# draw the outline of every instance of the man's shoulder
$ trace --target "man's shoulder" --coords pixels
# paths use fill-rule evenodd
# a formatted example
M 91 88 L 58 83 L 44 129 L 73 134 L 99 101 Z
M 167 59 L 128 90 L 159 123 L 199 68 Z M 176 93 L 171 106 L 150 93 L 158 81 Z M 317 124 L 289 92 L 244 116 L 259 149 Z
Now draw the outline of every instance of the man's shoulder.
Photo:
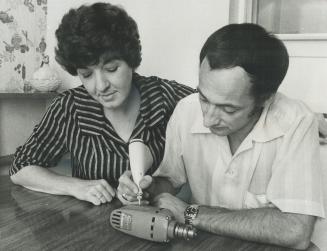
M 187 111 L 200 108 L 199 97 L 198 98 L 198 93 L 194 93 L 180 100 L 178 104 L 177 105 L 176 109 L 179 109 L 183 111 Z
M 198 120 L 200 120 L 202 125 L 202 112 L 201 107 L 199 102 L 198 93 L 194 93 L 180 100 L 175 108 L 173 115 L 175 119 L 175 123 L 177 124 L 185 130 L 189 130 Z
M 311 121 L 315 118 L 314 114 L 306 104 L 302 101 L 290 98 L 285 95 L 281 93 L 276 93 L 274 100 L 271 105 L 269 109 L 268 115 L 267 122 L 272 123 L 277 123 L 283 131 L 287 131 L 293 126 L 300 123 L 304 119 Z

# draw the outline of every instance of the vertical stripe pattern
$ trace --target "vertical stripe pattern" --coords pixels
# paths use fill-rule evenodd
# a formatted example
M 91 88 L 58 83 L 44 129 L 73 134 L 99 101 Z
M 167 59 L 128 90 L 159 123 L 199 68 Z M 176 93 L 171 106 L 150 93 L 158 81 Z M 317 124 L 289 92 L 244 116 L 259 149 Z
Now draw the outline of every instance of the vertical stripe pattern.
M 12 166 L 9 171 L 11 176 L 25 166 L 34 165 L 45 167 L 55 166 L 64 154 L 69 152 L 72 160 L 72 176 L 84 179 L 96 179 L 105 178 L 112 186 L 117 186 L 119 177 L 124 171 L 129 169 L 128 143 L 124 142 L 115 131 L 110 122 L 110 118 L 105 118 L 102 106 L 90 96 L 84 87 L 80 86 L 66 91 L 55 98 L 41 121 L 34 129 L 31 135 L 24 145 L 17 148 Z M 130 139 L 140 138 L 147 144 L 154 158 L 154 164 L 149 172 L 153 173 L 160 163 L 163 157 L 165 142 L 165 132 L 168 121 L 178 101 L 182 98 L 194 92 L 192 88 L 170 81 L 154 77 L 144 77 L 134 73 L 133 82 L 141 94 L 140 112 Z

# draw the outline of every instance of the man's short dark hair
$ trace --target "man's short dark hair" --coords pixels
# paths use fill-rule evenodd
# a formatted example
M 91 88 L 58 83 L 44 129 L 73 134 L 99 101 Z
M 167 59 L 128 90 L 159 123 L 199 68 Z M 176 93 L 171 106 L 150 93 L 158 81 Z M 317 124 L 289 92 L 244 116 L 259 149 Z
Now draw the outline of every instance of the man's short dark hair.
M 78 68 L 84 68 L 88 66 L 97 64 L 102 55 L 109 55 L 110 59 L 120 59 L 125 61 L 131 68 L 135 69 L 140 65 L 141 59 L 141 47 L 137 25 L 135 21 L 120 7 L 106 3 L 97 3 L 90 5 L 83 5 L 76 9 L 71 9 L 62 19 L 61 23 L 56 31 L 56 36 L 58 43 L 55 50 L 56 56 L 56 60 L 66 71 L 75 76 Z
M 285 45 L 277 38 L 259 25 L 248 23 L 242 24 L 231 24 L 223 27 L 215 32 L 208 38 L 203 47 L 200 54 L 200 64 L 207 57 L 211 69 L 217 69 L 230 68 L 238 66 L 242 67 L 248 74 L 253 85 L 251 92 L 257 103 L 263 102 L 276 92 L 278 88 L 285 76 L 289 65 L 289 57 Z

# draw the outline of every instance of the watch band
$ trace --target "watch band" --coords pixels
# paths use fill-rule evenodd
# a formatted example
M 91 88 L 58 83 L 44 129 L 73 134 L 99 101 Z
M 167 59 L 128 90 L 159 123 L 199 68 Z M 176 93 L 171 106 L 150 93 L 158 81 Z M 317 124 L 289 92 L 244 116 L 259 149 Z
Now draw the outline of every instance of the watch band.
M 190 205 L 188 206 L 187 206 L 184 212 L 184 214 L 185 224 L 189 225 L 193 225 L 193 220 L 197 217 L 199 210 L 199 205 Z

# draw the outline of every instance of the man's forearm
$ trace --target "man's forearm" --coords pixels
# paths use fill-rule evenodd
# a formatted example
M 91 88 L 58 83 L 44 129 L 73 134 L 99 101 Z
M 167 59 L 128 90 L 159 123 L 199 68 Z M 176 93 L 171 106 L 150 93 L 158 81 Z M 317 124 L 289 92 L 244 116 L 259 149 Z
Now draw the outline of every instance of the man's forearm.
M 16 184 L 21 185 L 29 189 L 36 191 L 60 195 L 72 195 L 73 191 L 74 184 L 79 183 L 79 179 L 71 177 L 59 175 L 45 168 L 38 166 L 26 166 L 18 172 L 12 176 L 11 175 L 11 180 Z
M 309 244 L 315 220 L 316 217 L 296 214 L 284 213 L 275 208 L 265 208 L 242 210 L 230 210 L 222 208 L 217 208 L 201 206 L 199 212 L 198 217 L 193 221 L 194 227 L 217 234 L 247 240 L 265 243 L 300 249 L 306 249 Z

